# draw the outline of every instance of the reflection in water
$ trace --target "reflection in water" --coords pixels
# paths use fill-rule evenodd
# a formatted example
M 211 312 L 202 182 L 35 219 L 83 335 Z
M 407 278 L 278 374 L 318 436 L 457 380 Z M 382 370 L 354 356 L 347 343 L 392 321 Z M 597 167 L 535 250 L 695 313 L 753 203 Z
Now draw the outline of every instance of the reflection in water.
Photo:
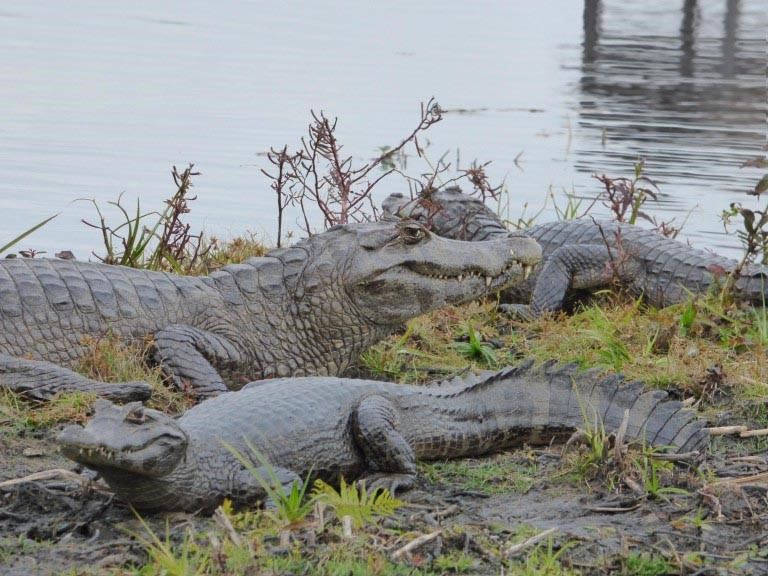
M 680 30 L 681 40 L 681 45 L 680 64 L 679 68 L 681 77 L 690 78 L 693 74 L 693 61 L 695 54 L 695 39 L 694 35 L 695 29 L 695 22 L 697 15 L 697 0 L 684 0 L 683 17 Z
M 766 16 L 761 1 L 744 6 L 739 0 L 703 2 L 684 0 L 677 4 L 680 19 L 674 29 L 669 28 L 671 3 L 664 1 L 641 3 L 608 3 L 597 0 L 584 0 L 584 34 L 579 91 L 580 96 L 579 125 L 588 144 L 579 148 L 576 169 L 583 172 L 610 171 L 621 174 L 638 156 L 646 158 L 649 170 L 670 189 L 694 185 L 702 178 L 717 184 L 721 192 L 744 192 L 744 173 L 738 170 L 742 162 L 757 155 L 765 143 L 766 97 L 765 82 L 765 42 Z M 663 199 L 670 210 L 687 210 L 692 207 L 689 200 L 667 197 Z M 728 203 L 714 198 L 711 203 L 715 212 Z M 600 142 L 604 134 L 608 137 L 604 150 Z

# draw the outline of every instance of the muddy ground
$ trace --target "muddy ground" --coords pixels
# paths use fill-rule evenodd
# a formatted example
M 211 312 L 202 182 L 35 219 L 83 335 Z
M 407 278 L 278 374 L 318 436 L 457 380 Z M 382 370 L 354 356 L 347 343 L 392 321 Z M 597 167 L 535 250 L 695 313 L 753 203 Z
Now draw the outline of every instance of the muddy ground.
M 523 490 L 503 489 L 490 495 L 453 479 L 423 479 L 418 488 L 402 496 L 408 504 L 383 524 L 424 533 L 443 527 L 455 537 L 435 540 L 401 561 L 428 568 L 430 560 L 452 546 L 477 557 L 469 573 L 496 574 L 505 571 L 497 554 L 489 550 L 488 542 L 498 542 L 501 547 L 524 526 L 532 532 L 556 527 L 553 538 L 557 547 L 570 542 L 567 552 L 561 558 L 564 565 L 588 574 L 622 573 L 621 558 L 634 551 L 665 557 L 679 574 L 768 574 L 768 484 L 751 480 L 742 485 L 715 485 L 718 476 L 748 476 L 768 471 L 768 455 L 765 450 L 739 456 L 720 439 L 717 450 L 696 472 L 680 467 L 675 474 L 675 484 L 687 490 L 688 495 L 670 494 L 660 499 L 644 497 L 622 485 L 611 491 L 599 482 L 584 483 L 559 481 L 563 465 L 561 448 L 510 453 L 491 458 L 534 461 L 536 473 L 532 483 Z M 138 520 L 99 483 L 81 483 L 70 478 L 56 478 L 0 488 L 0 575 L 56 574 L 112 574 L 146 562 L 146 553 L 133 535 L 143 533 Z M 55 468 L 74 469 L 73 465 L 60 456 L 52 442 L 56 429 L 24 434 L 2 433 L 0 481 Z M 170 515 L 171 532 L 190 526 L 205 531 L 212 520 L 186 515 Z M 160 516 L 148 519 L 158 534 L 164 534 L 166 517 Z M 483 466 L 482 458 L 470 463 Z

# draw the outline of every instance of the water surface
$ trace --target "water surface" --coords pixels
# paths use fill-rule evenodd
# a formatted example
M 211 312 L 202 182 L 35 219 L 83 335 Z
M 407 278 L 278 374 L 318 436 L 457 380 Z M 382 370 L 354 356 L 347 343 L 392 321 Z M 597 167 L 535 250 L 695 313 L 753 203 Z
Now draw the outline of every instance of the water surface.
M 491 178 L 505 178 L 511 194 L 511 216 L 541 207 L 549 190 L 588 196 L 600 190 L 591 173 L 627 174 L 638 156 L 646 157 L 648 174 L 659 181 L 662 202 L 651 210 L 662 219 L 690 217 L 684 231 L 693 242 L 727 251 L 736 240 L 721 236 L 718 213 L 754 185 L 761 172 L 738 167 L 746 160 L 762 153 L 766 130 L 765 53 L 766 10 L 761 0 L 595 1 L 551 0 L 547 2 L 445 1 L 439 7 L 397 0 L 385 3 L 288 1 L 283 3 L 186 1 L 107 3 L 94 1 L 10 0 L 0 10 L 0 101 L 4 113 L 0 130 L 0 242 L 57 210 L 63 215 L 22 244 L 48 251 L 71 249 L 82 259 L 99 244 L 99 233 L 80 224 L 80 218 L 96 216 L 91 206 L 77 198 L 115 199 L 122 191 L 129 206 L 140 196 L 143 207 L 158 207 L 172 191 L 169 167 L 194 162 L 203 173 L 197 182 L 191 222 L 223 237 L 249 230 L 273 236 L 275 227 L 274 199 L 259 169 L 268 165 L 262 154 L 272 146 L 297 145 L 313 108 L 340 118 L 339 135 L 361 163 L 408 132 L 418 119 L 419 102 L 434 96 L 449 113 L 428 134 L 428 152 L 433 161 L 447 151 L 465 167 L 472 159 L 491 160 Z M 392 179 L 381 187 L 380 194 L 402 189 L 402 182 Z M 539 219 L 555 218 L 550 203 Z

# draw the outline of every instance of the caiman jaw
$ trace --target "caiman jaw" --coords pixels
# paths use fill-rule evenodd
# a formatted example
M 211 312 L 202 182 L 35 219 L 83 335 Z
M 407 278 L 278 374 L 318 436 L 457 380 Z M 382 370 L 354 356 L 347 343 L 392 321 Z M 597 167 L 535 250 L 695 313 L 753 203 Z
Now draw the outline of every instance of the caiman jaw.
M 417 264 L 406 264 L 405 268 L 423 277 L 440 280 L 455 280 L 459 282 L 475 278 L 484 278 L 485 286 L 488 290 L 496 279 L 508 279 L 512 270 L 519 266 L 522 273 L 523 279 L 528 279 L 535 265 L 527 262 L 514 260 L 506 266 L 496 275 L 489 275 L 477 270 L 471 270 L 468 272 L 457 273 L 435 274 L 428 272 L 423 265 Z

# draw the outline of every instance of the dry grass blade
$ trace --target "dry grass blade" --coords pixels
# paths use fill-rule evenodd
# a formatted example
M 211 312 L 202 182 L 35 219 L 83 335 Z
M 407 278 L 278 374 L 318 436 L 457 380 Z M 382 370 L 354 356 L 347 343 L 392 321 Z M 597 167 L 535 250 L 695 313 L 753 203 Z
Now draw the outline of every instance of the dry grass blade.
M 241 546 L 243 542 L 241 536 L 237 533 L 228 516 L 221 506 L 218 506 L 214 512 L 213 516 L 214 520 L 224 531 L 235 546 Z

